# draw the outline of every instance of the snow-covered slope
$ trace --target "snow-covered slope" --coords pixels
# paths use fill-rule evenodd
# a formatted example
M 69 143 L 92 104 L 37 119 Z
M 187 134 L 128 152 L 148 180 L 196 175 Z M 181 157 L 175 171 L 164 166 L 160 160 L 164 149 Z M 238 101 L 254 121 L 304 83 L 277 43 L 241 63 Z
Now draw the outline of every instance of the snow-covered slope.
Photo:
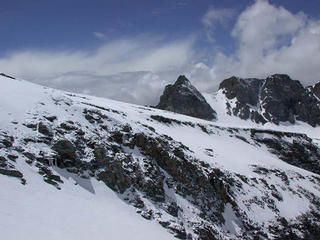
M 213 106 L 218 114 L 218 122 L 212 122 L 151 108 L 88 96 L 69 93 L 40 86 L 21 80 L 0 76 L 0 179 L 2 187 L 0 198 L 0 229 L 4 239 L 89 239 L 170 239 L 174 236 L 181 239 L 252 239 L 257 238 L 282 239 L 286 236 L 316 240 L 319 232 L 320 194 L 320 152 L 315 127 L 312 131 L 303 125 L 295 130 L 290 126 L 256 125 L 239 122 L 220 114 L 219 105 Z M 209 105 L 213 102 L 208 94 L 206 98 Z
M 138 240 L 145 239 L 162 239 L 175 239 L 158 225 L 154 222 L 148 221 L 138 216 L 133 209 L 119 199 L 116 194 L 108 188 L 104 184 L 93 179 L 89 181 L 78 178 L 65 171 L 56 169 L 57 173 L 61 174 L 61 178 L 64 182 L 62 189 L 60 191 L 44 182 L 37 172 L 22 162 L 18 164 L 17 168 L 23 172 L 24 176 L 29 182 L 25 185 L 20 184 L 12 178 L 0 175 L 1 189 L 0 195 L 1 203 L 1 215 L 0 226 L 2 239 L 10 240 L 29 239 L 46 239 L 50 240 L 63 239 L 81 239 L 85 240 L 90 239 L 134 239 Z M 77 185 L 79 181 L 90 186 L 91 192 Z

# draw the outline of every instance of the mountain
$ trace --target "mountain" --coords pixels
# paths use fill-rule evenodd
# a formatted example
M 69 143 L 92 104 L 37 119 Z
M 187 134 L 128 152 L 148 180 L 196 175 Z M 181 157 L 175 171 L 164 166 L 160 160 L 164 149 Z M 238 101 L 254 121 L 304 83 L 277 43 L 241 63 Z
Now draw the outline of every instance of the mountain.
M 263 125 L 229 114 L 226 110 L 227 103 L 234 107 L 235 98 L 227 98 L 223 87 L 217 94 L 202 94 L 206 101 L 217 114 L 217 120 L 210 121 L 162 110 L 95 97 L 65 92 L 41 86 L 19 79 L 14 79 L 0 75 L 0 180 L 1 184 L 0 199 L 0 230 L 3 239 L 172 239 L 199 239 L 203 240 L 226 239 L 319 239 L 320 231 L 320 138 L 320 129 L 298 119 L 294 124 L 286 124 L 269 121 Z
M 195 88 L 185 76 L 181 75 L 172 86 L 171 84 L 166 86 L 162 96 L 160 97 L 160 101 L 156 108 L 174 112 L 194 117 L 196 117 L 207 120 L 211 120 L 215 119 L 215 112 L 206 101 L 202 94 Z
M 320 87 L 319 84 L 314 86 L 311 92 L 309 88 L 304 88 L 300 82 L 296 80 L 292 80 L 288 75 L 282 74 L 275 74 L 263 79 L 244 79 L 233 77 L 225 80 L 220 84 L 219 88 L 226 97 L 226 107 L 229 115 L 233 115 L 245 120 L 250 119 L 255 122 L 264 124 L 267 122 L 278 124 L 282 122 L 288 122 L 293 124 L 297 121 L 305 122 L 314 127 L 320 124 L 320 102 L 317 96 Z

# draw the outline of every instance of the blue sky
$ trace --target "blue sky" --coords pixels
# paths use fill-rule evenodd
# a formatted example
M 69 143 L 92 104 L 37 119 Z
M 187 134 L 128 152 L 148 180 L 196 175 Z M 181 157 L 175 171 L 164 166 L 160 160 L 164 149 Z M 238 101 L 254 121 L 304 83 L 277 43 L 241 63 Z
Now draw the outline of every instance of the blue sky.
M 178 75 L 185 73 L 201 91 L 210 92 L 215 91 L 222 80 L 232 75 L 243 77 L 263 77 L 275 73 L 288 73 L 292 78 L 301 80 L 305 85 L 309 85 L 320 79 L 320 0 L 303 1 L 299 0 L 227 0 L 221 1 L 198 0 L 127 1 L 115 0 L 103 1 L 73 0 L 30 0 L 26 1 L 10 0 L 2 0 L 0 6 L 0 71 L 42 84 L 70 91 L 80 92 L 143 104 L 155 103 L 165 85 L 175 80 Z M 132 72 L 130 76 L 121 72 Z
M 0 7 L 0 23 L 1 41 L 0 50 L 2 54 L 9 51 L 32 48 L 59 49 L 93 48 L 105 41 L 120 37 L 125 37 L 143 34 L 150 34 L 163 35 L 169 40 L 195 34 L 199 36 L 197 47 L 210 47 L 211 43 L 202 38 L 204 29 L 201 19 L 210 7 L 229 9 L 233 9 L 235 17 L 254 1 L 234 0 L 216 1 L 201 0 L 197 1 L 189 0 L 165 0 L 161 1 L 149 0 L 126 1 L 116 0 L 97 0 L 93 1 L 81 0 L 57 0 L 53 1 L 33 0 L 24 1 L 10 0 L 2 0 Z M 293 13 L 302 11 L 312 17 L 319 18 L 320 10 L 320 4 L 318 0 L 303 1 L 299 0 L 285 0 L 281 1 L 269 1 L 283 6 Z M 216 28 L 216 42 L 224 51 L 230 51 L 233 44 L 229 34 L 233 18 L 229 23 Z

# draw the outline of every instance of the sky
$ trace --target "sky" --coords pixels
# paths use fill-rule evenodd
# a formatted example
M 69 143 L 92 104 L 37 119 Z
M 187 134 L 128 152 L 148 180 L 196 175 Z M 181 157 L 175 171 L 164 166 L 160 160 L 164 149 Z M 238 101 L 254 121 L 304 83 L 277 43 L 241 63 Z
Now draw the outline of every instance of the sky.
M 311 85 L 320 79 L 320 0 L 303 1 L 299 0 L 228 0 L 222 1 L 210 0 L 165 0 L 161 1 L 149 0 L 111 0 L 107 1 L 97 0 L 88 1 L 82 0 L 30 0 L 26 1 L 10 0 L 2 0 L 0 7 L 0 71 L 44 85 L 70 91 L 110 98 L 127 102 L 149 105 L 156 104 L 165 85 L 174 82 L 180 74 L 185 74 L 200 91 L 212 93 L 217 90 L 220 82 L 224 79 L 231 76 L 263 78 L 275 73 L 285 73 L 307 85 Z

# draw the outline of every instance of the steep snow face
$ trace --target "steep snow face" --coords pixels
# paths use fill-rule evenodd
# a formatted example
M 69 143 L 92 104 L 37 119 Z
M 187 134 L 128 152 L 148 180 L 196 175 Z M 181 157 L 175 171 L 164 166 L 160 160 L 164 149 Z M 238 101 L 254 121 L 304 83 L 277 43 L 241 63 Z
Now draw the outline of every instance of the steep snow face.
M 40 86 L 21 80 L 0 76 L 0 179 L 3 190 L 0 194 L 0 229 L 5 239 L 20 239 L 29 232 L 33 239 L 49 238 L 82 239 L 106 239 L 170 239 L 172 235 L 182 239 L 252 239 L 256 237 L 276 239 L 292 233 L 299 237 L 311 236 L 319 226 L 320 188 L 320 154 L 316 131 L 319 129 L 301 125 L 294 128 L 290 126 L 260 125 L 223 114 L 225 103 L 221 95 L 206 95 L 206 100 L 218 111 L 219 120 L 212 122 L 151 108 L 83 95 L 69 93 Z
M 135 213 L 134 209 L 120 200 L 117 195 L 102 183 L 95 180 L 81 180 L 91 186 L 94 194 L 87 190 L 78 186 L 79 179 L 66 171 L 57 170 L 57 174 L 62 172 L 64 184 L 63 188 L 59 191 L 44 182 L 26 163 L 21 163 L 18 167 L 24 174 L 29 183 L 25 186 L 20 184 L 13 179 L 0 175 L 1 189 L 0 195 L 1 203 L 0 211 L 1 215 L 0 225 L 1 233 L 3 239 L 46 239 L 50 240 L 63 239 L 94 239 L 98 240 L 107 239 L 117 240 L 122 239 L 148 240 L 153 239 L 161 240 L 166 239 L 173 239 L 175 238 L 164 230 L 160 225 L 142 218 Z

